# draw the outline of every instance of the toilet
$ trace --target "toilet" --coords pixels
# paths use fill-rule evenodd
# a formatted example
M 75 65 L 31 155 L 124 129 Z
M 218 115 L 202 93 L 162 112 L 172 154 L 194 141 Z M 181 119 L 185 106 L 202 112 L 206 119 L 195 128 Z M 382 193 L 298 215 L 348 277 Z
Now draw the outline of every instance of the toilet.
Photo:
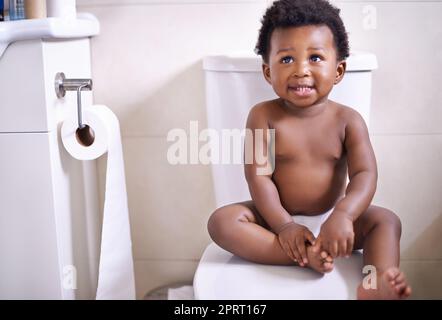
M 195 298 L 203 300 L 260 299 L 268 300 L 277 299 L 356 299 L 356 286 L 362 281 L 362 253 L 356 250 L 349 259 L 341 258 L 335 260 L 335 269 L 324 276 L 309 269 L 291 266 L 262 265 L 247 261 L 224 250 L 212 242 L 206 248 L 201 258 L 195 274 L 193 284 Z M 208 56 L 203 61 L 206 89 L 206 105 L 208 128 L 221 132 L 227 129 L 244 129 L 250 108 L 262 101 L 277 98 L 262 74 L 262 61 L 259 56 L 247 54 L 228 55 Z M 377 60 L 375 54 L 354 51 L 347 60 L 347 69 L 343 80 L 334 88 L 328 98 L 356 109 L 364 119 L 368 127 L 370 122 L 370 110 L 372 71 L 377 68 Z M 251 200 L 244 174 L 242 164 L 234 163 L 224 164 L 220 161 L 211 166 L 217 208 L 232 203 Z

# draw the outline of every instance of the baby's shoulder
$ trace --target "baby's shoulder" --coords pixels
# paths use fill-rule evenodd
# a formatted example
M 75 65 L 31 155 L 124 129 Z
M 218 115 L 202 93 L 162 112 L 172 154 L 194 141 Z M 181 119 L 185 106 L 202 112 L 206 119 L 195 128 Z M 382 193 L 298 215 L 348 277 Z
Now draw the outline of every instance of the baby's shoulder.
M 346 125 L 351 124 L 357 122 L 364 122 L 363 118 L 359 113 L 358 111 L 351 107 L 335 102 L 333 102 L 335 110 L 335 114 L 337 118 L 338 118 Z
M 271 100 L 267 101 L 264 101 L 257 104 L 250 109 L 247 120 L 247 128 L 265 128 L 272 127 L 272 123 L 275 116 L 275 105 L 277 104 L 276 100 Z
M 277 105 L 277 100 L 267 100 L 269 101 L 265 101 L 258 103 L 251 108 L 249 112 L 249 117 L 254 117 L 265 118 L 270 119 L 275 110 L 275 105 Z
M 269 100 L 260 102 L 253 106 L 250 111 L 252 113 L 265 113 L 270 112 L 273 108 L 274 110 L 275 105 L 277 105 L 277 99 L 273 100 Z

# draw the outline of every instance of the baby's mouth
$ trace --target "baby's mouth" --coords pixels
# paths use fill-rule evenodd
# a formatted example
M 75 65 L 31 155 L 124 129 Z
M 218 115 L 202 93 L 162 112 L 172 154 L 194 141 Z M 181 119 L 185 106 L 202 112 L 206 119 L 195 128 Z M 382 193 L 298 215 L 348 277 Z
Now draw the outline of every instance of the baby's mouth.
M 302 96 L 306 96 L 310 94 L 311 94 L 314 89 L 314 87 L 313 86 L 303 85 L 300 85 L 296 86 L 289 86 L 289 90 L 292 91 L 293 91 L 298 95 Z

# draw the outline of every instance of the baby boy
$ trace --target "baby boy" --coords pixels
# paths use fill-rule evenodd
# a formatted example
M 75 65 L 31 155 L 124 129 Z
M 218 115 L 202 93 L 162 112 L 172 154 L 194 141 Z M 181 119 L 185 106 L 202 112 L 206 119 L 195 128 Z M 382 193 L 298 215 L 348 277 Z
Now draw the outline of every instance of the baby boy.
M 256 50 L 263 60 L 263 75 L 277 95 L 277 99 L 260 103 L 251 109 L 247 122 L 247 129 L 275 130 L 274 154 L 266 153 L 274 159 L 272 172 L 265 175 L 259 174 L 264 165 L 257 161 L 245 165 L 245 173 L 252 200 L 225 206 L 216 210 L 209 219 L 208 228 L 212 239 L 220 246 L 236 255 L 257 263 L 286 265 L 295 264 L 301 267 L 309 267 L 321 273 L 330 272 L 333 268 L 335 257 L 349 257 L 353 250 L 363 249 L 364 264 L 376 267 L 376 289 L 366 288 L 361 284 L 356 289 L 358 299 L 399 299 L 409 297 L 411 291 L 403 272 L 399 270 L 399 245 L 401 233 L 401 223 L 396 214 L 387 209 L 371 204 L 377 185 L 377 167 L 366 124 L 357 111 L 328 99 L 329 93 L 344 77 L 349 49 L 347 34 L 338 9 L 324 0 L 281 0 L 273 3 L 263 17 Z M 293 217 L 297 215 L 318 216 L 329 213 L 317 237 L 304 225 L 295 223 Z M 270 142 L 262 137 L 264 150 L 269 149 Z

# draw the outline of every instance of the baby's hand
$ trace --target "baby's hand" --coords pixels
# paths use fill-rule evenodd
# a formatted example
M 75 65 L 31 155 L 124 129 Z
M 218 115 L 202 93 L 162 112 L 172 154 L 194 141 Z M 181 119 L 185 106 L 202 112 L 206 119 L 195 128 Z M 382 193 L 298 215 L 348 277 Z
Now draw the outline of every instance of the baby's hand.
M 353 249 L 354 239 L 353 222 L 347 215 L 339 213 L 332 213 L 327 220 L 321 227 L 320 233 L 318 236 L 317 241 L 325 251 L 329 252 L 333 258 L 340 256 L 350 256 Z
M 277 233 L 279 242 L 281 246 L 288 256 L 302 267 L 308 264 L 308 259 L 306 249 L 306 241 L 308 241 L 312 244 L 314 244 L 315 239 L 313 234 L 309 229 L 302 225 L 297 224 L 294 222 L 283 226 Z

